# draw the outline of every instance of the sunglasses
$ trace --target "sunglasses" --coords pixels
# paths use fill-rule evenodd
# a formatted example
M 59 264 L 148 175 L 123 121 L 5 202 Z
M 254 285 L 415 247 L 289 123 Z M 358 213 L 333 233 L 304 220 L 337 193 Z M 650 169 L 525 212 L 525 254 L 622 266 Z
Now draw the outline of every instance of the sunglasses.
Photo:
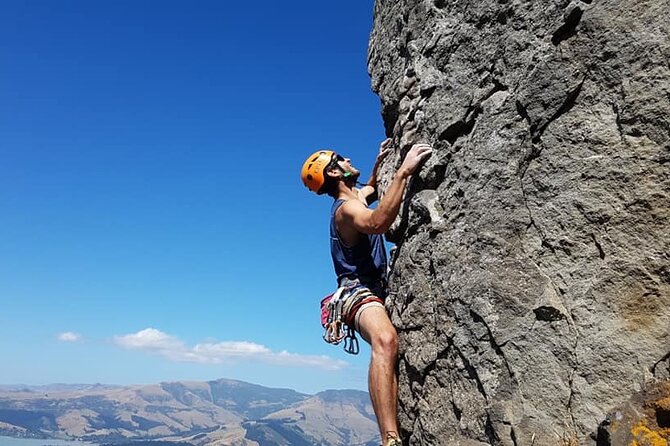
M 334 169 L 339 168 L 339 164 L 338 163 L 345 160 L 341 155 L 337 154 L 333 154 L 331 161 L 328 166 L 328 169 Z

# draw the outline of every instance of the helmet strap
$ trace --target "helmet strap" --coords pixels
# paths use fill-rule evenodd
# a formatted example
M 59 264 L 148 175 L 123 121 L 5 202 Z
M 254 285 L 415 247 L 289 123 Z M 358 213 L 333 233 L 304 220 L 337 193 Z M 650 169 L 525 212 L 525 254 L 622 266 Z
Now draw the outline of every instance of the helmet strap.
M 346 183 L 352 186 L 359 185 L 363 185 L 357 181 L 356 182 L 355 180 L 353 184 L 351 184 L 351 179 L 353 174 L 350 172 L 345 172 L 343 168 L 338 164 L 335 165 L 334 168 L 340 170 L 341 173 L 342 171 L 342 175 L 341 179 Z

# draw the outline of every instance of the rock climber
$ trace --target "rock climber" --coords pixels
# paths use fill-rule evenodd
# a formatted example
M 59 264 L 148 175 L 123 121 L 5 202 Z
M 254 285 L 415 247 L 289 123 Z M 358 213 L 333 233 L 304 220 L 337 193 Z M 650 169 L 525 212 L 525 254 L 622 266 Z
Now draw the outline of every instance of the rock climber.
M 381 143 L 369 181 L 359 189 L 357 185 L 360 173 L 348 159 L 331 150 L 320 150 L 309 156 L 302 167 L 301 178 L 309 190 L 318 194 L 327 194 L 335 200 L 331 209 L 330 230 L 331 255 L 338 281 L 338 292 L 343 290 L 341 307 L 343 320 L 349 328 L 360 334 L 371 345 L 371 358 L 368 373 L 368 388 L 384 446 L 401 446 L 397 417 L 398 384 L 397 379 L 398 336 L 383 304 L 386 294 L 387 259 L 383 236 L 398 215 L 408 180 L 418 169 L 422 162 L 432 154 L 432 146 L 423 143 L 416 144 L 409 150 L 377 206 L 373 209 L 368 206 L 377 200 L 377 171 L 383 160 L 391 151 L 391 140 L 387 139 Z

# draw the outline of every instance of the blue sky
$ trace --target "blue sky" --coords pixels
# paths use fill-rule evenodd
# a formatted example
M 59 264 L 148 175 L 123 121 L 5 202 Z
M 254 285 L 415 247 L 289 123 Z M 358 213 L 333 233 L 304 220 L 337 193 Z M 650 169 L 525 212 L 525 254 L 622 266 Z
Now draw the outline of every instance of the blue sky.
M 236 379 L 311 393 L 330 388 L 366 389 L 369 349 L 355 357 L 323 342 L 318 317 L 318 300 L 335 288 L 327 236 L 330 199 L 310 194 L 299 181 L 299 170 L 308 153 L 326 146 L 349 156 L 363 172 L 369 171 L 384 134 L 378 98 L 371 92 L 366 66 L 367 41 L 372 24 L 373 0 L 224 2 L 220 1 L 15 1 L 0 3 L 0 362 L 0 384 L 92 383 L 139 384 L 178 380 Z

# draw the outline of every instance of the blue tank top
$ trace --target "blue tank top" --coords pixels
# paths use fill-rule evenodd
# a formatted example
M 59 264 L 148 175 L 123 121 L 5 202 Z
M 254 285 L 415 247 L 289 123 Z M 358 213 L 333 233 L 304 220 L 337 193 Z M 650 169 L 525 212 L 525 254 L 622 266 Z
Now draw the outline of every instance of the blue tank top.
M 339 199 L 334 202 L 331 210 L 330 231 L 330 238 L 331 254 L 339 286 L 345 279 L 358 280 L 363 284 L 375 285 L 386 281 L 387 263 L 387 258 L 384 243 L 383 236 L 379 234 L 361 234 L 358 243 L 351 247 L 347 247 L 342 241 L 336 228 L 335 215 L 340 206 L 346 201 Z

